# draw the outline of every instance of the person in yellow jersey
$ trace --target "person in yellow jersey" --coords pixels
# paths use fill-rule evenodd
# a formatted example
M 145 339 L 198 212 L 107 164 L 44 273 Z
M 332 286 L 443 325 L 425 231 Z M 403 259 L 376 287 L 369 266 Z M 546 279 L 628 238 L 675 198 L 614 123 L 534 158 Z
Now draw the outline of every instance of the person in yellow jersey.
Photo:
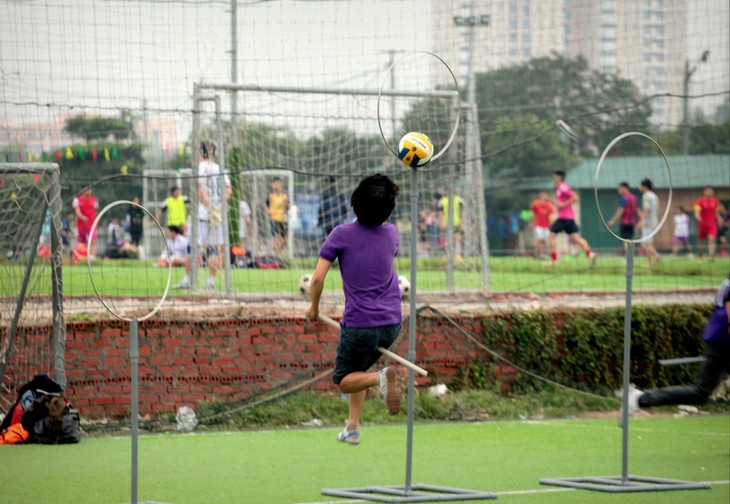
M 272 246 L 277 257 L 280 256 L 281 250 L 287 241 L 288 231 L 288 224 L 287 213 L 290 207 L 290 203 L 288 195 L 282 191 L 282 180 L 278 177 L 273 177 L 271 185 L 272 190 L 267 198 L 265 204 L 265 210 L 270 220 L 270 226 L 272 237 Z
M 454 239 L 456 250 L 456 259 L 461 260 L 462 239 L 463 235 L 462 221 L 465 210 L 465 206 L 462 199 L 456 195 L 449 197 L 449 188 L 444 188 L 442 196 L 438 203 L 438 214 L 443 238 L 446 236 L 446 231 L 448 224 L 450 199 L 453 199 L 453 207 L 452 214 L 453 221 Z
M 174 185 L 170 190 L 170 196 L 166 198 L 162 206 L 158 211 L 155 218 L 159 221 L 163 214 L 167 214 L 167 227 L 174 227 L 179 229 L 183 235 L 186 235 L 186 206 L 188 202 L 187 196 L 182 196 L 180 188 Z

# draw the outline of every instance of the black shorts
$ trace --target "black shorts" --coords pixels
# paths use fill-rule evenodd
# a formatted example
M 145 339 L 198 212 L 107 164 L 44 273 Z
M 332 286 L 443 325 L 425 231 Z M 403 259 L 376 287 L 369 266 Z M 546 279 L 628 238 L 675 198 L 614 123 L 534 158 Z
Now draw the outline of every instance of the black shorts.
M 277 236 L 287 237 L 288 233 L 288 224 L 284 222 L 270 221 L 270 227 L 272 236 Z
M 401 328 L 401 323 L 389 325 L 365 328 L 352 328 L 342 327 L 335 362 L 335 367 L 332 380 L 335 384 L 339 384 L 344 377 L 354 372 L 364 372 L 374 365 L 382 355 L 377 349 L 378 347 L 389 348 L 397 338 Z
M 550 228 L 550 232 L 556 234 L 563 232 L 569 235 L 579 232 L 579 228 L 573 219 L 556 219 L 552 224 Z
M 623 239 L 633 239 L 635 230 L 634 224 L 620 224 L 619 229 L 619 236 Z

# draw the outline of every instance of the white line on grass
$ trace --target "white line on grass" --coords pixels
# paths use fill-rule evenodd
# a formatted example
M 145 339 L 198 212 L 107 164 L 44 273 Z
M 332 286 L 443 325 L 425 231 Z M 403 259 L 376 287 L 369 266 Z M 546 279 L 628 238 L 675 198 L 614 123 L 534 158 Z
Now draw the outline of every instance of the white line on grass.
M 515 490 L 511 491 L 494 492 L 497 496 L 516 495 L 541 494 L 554 493 L 571 492 L 579 489 L 573 488 L 569 488 L 551 488 L 547 489 L 543 488 L 539 489 Z M 351 500 L 346 500 L 324 501 L 295 503 L 298 504 L 339 504 L 356 503 L 371 502 L 366 500 Z M 706 481 L 701 483 L 707 483 L 711 485 L 726 485 L 730 484 L 730 480 L 718 480 L 714 481 Z
M 572 420 L 568 421 L 560 420 L 526 420 L 528 421 L 516 422 L 528 425 L 539 426 L 547 426 L 565 428 L 586 428 L 608 430 L 619 430 L 620 426 L 597 426 L 593 424 L 582 423 L 584 420 Z M 643 427 L 639 427 L 633 426 L 630 431 L 642 432 L 663 433 L 675 433 L 675 431 L 668 429 L 662 429 Z M 706 436 L 729 437 L 728 433 L 713 431 L 689 431 L 685 434 L 701 435 Z

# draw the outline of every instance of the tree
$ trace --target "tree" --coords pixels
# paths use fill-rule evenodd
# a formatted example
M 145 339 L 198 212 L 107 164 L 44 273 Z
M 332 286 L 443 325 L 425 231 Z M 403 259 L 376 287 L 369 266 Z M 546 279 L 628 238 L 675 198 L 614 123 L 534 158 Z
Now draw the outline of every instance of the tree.
M 493 133 L 488 136 L 485 151 L 492 153 L 486 160 L 491 178 L 506 177 L 520 179 L 547 177 L 556 170 L 566 171 L 578 164 L 578 158 L 570 153 L 558 132 L 549 122 L 538 119 L 533 113 L 513 118 L 502 116 L 496 119 Z
M 489 156 L 489 137 L 495 133 L 497 119 L 505 116 L 513 118 L 529 114 L 552 125 L 557 119 L 562 119 L 581 135 L 581 141 L 577 147 L 579 152 L 592 155 L 601 150 L 617 135 L 626 131 L 648 129 L 651 109 L 647 101 L 643 99 L 634 83 L 615 74 L 608 74 L 589 69 L 587 62 L 583 57 L 572 59 L 555 54 L 551 56 L 533 59 L 521 65 L 478 74 L 476 78 L 476 98 L 479 110 L 479 121 L 484 155 Z M 640 140 L 628 139 L 620 145 L 624 154 L 642 154 L 646 147 Z
M 132 139 L 134 135 L 133 118 L 130 113 L 123 111 L 120 117 L 116 118 L 100 116 L 86 116 L 80 115 L 68 119 L 64 127 L 64 131 L 74 136 L 81 137 L 87 142 L 113 139 L 117 141 Z
M 538 119 L 533 113 L 513 118 L 503 116 L 496 119 L 493 133 L 487 137 L 486 150 L 491 153 L 485 160 L 493 188 L 486 200 L 488 215 L 499 215 L 505 212 L 518 211 L 529 204 L 528 195 L 519 185 L 530 179 L 549 180 L 550 175 L 557 170 L 566 171 L 578 165 L 579 159 L 570 153 L 566 142 L 551 123 Z
M 144 146 L 138 143 L 127 145 L 98 144 L 92 148 L 85 145 L 73 145 L 59 149 L 63 154 L 69 148 L 73 155 L 73 159 L 68 159 L 64 156 L 59 164 L 63 206 L 62 213 L 70 210 L 73 197 L 78 194 L 83 186 L 90 185 L 101 206 L 120 199 L 130 200 L 135 196 L 142 196 L 142 180 L 141 175 L 144 169 L 144 159 L 142 153 Z M 122 218 L 126 210 L 121 204 L 110 211 L 111 216 Z M 104 154 L 105 148 L 109 153 L 116 152 L 116 156 L 106 161 Z M 97 159 L 95 162 L 91 153 L 92 149 L 97 151 Z
M 689 153 L 694 155 L 703 154 L 730 154 L 730 121 L 723 124 L 715 125 L 704 122 L 692 125 L 690 129 Z

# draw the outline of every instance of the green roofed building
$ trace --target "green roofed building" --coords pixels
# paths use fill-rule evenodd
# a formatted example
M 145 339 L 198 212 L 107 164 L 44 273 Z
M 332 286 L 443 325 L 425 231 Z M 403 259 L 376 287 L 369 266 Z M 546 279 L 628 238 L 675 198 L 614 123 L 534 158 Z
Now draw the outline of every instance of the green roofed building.
M 672 156 L 667 158 L 671 174 L 671 181 L 663 157 L 611 157 L 604 160 L 598 179 L 598 199 L 601 211 L 607 221 L 612 216 L 618 205 L 619 199 L 616 189 L 621 182 L 628 182 L 640 203 L 639 183 L 645 178 L 652 180 L 655 192 L 661 201 L 660 218 L 663 214 L 668 197 L 670 184 L 673 189 L 672 207 L 662 228 L 655 238 L 655 246 L 665 250 L 671 248 L 673 234 L 672 217 L 679 205 L 691 216 L 691 240 L 696 243 L 696 224 L 692 212 L 694 203 L 702 194 L 704 187 L 714 187 L 716 196 L 726 208 L 730 210 L 730 155 L 703 155 L 698 156 Z M 595 249 L 621 249 L 621 244 L 606 229 L 600 219 L 595 194 L 596 170 L 599 159 L 584 159 L 578 166 L 568 172 L 566 180 L 580 198 L 576 211 L 582 234 Z M 554 196 L 554 187 L 550 177 L 516 183 L 527 194 L 526 206 L 539 190 L 547 190 Z M 533 233 L 527 232 L 523 240 L 527 248 L 531 247 Z M 486 187 L 498 186 L 500 181 L 491 181 Z

